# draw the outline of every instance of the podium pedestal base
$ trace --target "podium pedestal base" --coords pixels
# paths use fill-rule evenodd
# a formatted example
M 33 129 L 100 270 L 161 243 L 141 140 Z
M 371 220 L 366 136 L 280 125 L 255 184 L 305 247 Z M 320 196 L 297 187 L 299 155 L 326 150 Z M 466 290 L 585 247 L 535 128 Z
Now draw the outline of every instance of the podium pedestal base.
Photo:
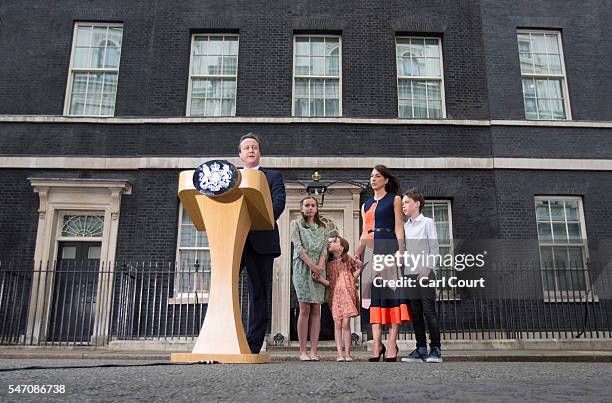
M 202 361 L 216 361 L 222 363 L 243 363 L 252 364 L 267 363 L 271 361 L 271 356 L 267 354 L 209 354 L 187 353 L 171 353 L 171 361 L 178 363 L 192 363 Z

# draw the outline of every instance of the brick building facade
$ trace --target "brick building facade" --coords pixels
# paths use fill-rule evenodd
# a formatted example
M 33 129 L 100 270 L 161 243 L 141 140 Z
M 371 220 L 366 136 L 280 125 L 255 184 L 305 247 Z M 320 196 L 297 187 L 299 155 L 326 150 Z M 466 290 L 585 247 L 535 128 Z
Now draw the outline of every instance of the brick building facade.
M 602 35 L 612 20 L 612 7 L 605 1 L 517 1 L 510 4 L 491 1 L 246 1 L 208 1 L 196 2 L 89 2 L 63 1 L 52 7 L 34 2 L 5 1 L 0 7 L 0 168 L 0 257 L 3 262 L 61 261 L 61 247 L 81 239 L 95 244 L 93 257 L 103 261 L 166 262 L 196 258 L 206 273 L 206 242 L 180 236 L 190 230 L 176 194 L 179 172 L 217 156 L 237 163 L 237 141 L 250 130 L 262 136 L 263 164 L 282 172 L 292 196 L 279 223 L 284 252 L 275 265 L 270 332 L 290 339 L 293 320 L 289 266 L 288 222 L 300 209 L 295 203 L 315 170 L 327 181 L 366 181 L 376 163 L 387 164 L 400 178 L 404 189 L 417 185 L 432 203 L 428 212 L 438 214 L 452 253 L 467 253 L 490 248 L 489 263 L 502 271 L 514 264 L 527 265 L 531 278 L 541 282 L 530 295 L 531 306 L 560 311 L 554 301 L 583 302 L 597 294 L 592 323 L 602 326 L 610 322 L 609 260 L 612 237 L 608 206 L 612 192 L 612 94 L 612 43 Z M 359 206 L 371 193 L 353 185 L 339 182 L 331 186 L 322 211 L 355 245 L 359 232 Z M 192 263 L 176 266 L 160 285 L 159 310 L 165 314 L 183 304 L 176 296 L 182 293 L 200 316 L 207 292 L 204 280 L 190 280 L 182 287 L 178 272 L 193 273 Z M 93 219 L 78 217 L 99 217 L 99 233 L 64 232 L 66 222 L 91 225 Z M 49 317 L 24 310 L 22 328 L 36 324 L 49 328 Z M 116 337 L 116 317 L 109 324 L 94 317 L 101 335 Z M 106 290 L 116 315 L 120 284 Z M 23 304 L 54 304 L 52 279 L 47 302 L 34 302 L 32 290 Z M 565 265 L 577 265 L 569 281 L 561 271 Z M 492 281 L 491 295 L 505 286 Z M 3 318 L 13 317 L 4 303 Z M 559 262 L 562 247 L 568 262 Z M 584 308 L 566 306 L 574 314 Z M 100 293 L 92 301 L 100 308 Z

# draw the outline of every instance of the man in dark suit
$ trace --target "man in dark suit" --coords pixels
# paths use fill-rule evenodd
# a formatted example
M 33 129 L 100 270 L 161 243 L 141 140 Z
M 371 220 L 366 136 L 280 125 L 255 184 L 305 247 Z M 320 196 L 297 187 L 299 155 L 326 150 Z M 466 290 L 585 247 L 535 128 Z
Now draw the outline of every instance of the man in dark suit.
M 247 339 L 252 353 L 256 354 L 260 352 L 264 339 L 269 319 L 268 310 L 268 291 L 271 287 L 273 266 L 274 259 L 280 255 L 280 245 L 278 228 L 275 224 L 274 230 L 268 230 L 250 231 L 247 238 L 243 252 L 241 267 L 246 267 L 248 275 L 249 301 L 249 317 Z M 241 137 L 239 145 L 239 155 L 246 169 L 258 169 L 265 174 L 271 193 L 275 221 L 277 220 L 284 210 L 286 197 L 285 188 L 282 176 L 278 171 L 260 168 L 260 138 L 251 132 Z

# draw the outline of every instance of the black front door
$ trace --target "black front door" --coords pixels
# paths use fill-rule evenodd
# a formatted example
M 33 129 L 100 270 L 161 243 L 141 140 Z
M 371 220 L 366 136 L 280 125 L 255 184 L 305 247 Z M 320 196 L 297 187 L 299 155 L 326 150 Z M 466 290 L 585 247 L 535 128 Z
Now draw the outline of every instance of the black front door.
M 96 301 L 98 281 L 101 242 L 60 242 L 58 248 L 58 258 L 55 269 L 54 277 L 52 305 L 50 313 L 48 340 L 64 342 L 89 342 L 92 334 L 96 311 Z

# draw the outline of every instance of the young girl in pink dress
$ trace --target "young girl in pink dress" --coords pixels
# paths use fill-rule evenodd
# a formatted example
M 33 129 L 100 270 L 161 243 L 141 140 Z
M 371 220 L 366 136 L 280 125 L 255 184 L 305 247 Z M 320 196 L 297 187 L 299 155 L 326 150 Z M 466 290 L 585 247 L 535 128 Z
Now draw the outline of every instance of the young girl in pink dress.
M 337 236 L 329 240 L 328 249 L 329 255 L 326 267 L 327 279 L 314 275 L 313 278 L 324 285 L 330 287 L 329 303 L 335 326 L 334 333 L 338 356 L 336 361 L 352 361 L 350 354 L 351 337 L 350 318 L 358 316 L 360 307 L 359 298 L 355 284 L 355 279 L 359 276 L 361 269 L 361 261 L 348 256 L 349 246 L 348 242 L 344 238 Z M 342 341 L 344 341 L 345 353 L 342 353 Z

